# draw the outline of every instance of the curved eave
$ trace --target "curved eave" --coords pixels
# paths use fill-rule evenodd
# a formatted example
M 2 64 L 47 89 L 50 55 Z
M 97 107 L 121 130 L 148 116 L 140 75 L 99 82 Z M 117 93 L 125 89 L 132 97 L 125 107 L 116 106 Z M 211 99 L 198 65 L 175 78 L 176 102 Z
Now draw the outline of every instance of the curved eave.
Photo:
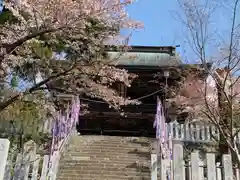
M 180 58 L 177 56 L 172 56 L 166 53 L 140 52 L 132 52 L 122 53 L 122 54 L 118 52 L 108 52 L 109 59 L 112 65 L 121 66 L 153 66 L 160 67 L 179 66 L 181 63 Z

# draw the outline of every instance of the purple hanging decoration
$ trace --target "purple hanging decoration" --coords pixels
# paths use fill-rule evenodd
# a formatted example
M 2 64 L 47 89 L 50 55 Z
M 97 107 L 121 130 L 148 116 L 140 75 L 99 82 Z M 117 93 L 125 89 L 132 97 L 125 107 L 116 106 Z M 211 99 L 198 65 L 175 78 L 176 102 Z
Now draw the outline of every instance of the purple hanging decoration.
M 76 123 L 78 120 L 80 112 L 80 101 L 78 97 L 74 97 L 76 98 L 73 98 L 71 103 L 71 107 L 68 105 L 65 116 L 61 111 L 60 111 L 55 114 L 54 119 L 52 130 L 52 139 L 50 151 L 50 155 L 49 159 L 48 168 L 50 168 L 52 164 L 51 159 L 51 157 L 55 151 L 59 149 L 61 144 L 58 143 L 60 143 L 69 135 L 76 126 Z
M 154 126 L 156 129 L 156 139 L 157 139 L 159 143 L 159 147 L 161 148 L 161 154 L 162 154 L 164 158 L 169 157 L 171 153 L 169 147 L 169 139 L 167 135 L 166 137 L 167 131 L 166 126 L 165 122 L 166 122 L 164 113 L 164 109 L 163 108 L 160 100 L 158 98 L 157 102 L 157 106 L 155 119 L 153 127 Z M 160 149 L 158 149 L 158 153 L 160 153 Z
M 68 134 L 70 132 L 70 128 L 71 124 L 67 122 L 68 120 L 69 118 L 70 120 L 70 112 L 69 108 L 70 110 L 69 103 L 67 107 L 66 118 L 66 133 Z
M 172 148 L 170 142 L 171 144 L 171 137 L 168 137 L 167 132 L 165 121 L 166 123 L 166 121 L 162 105 L 160 100 L 158 98 L 157 102 L 157 106 L 155 120 L 153 125 L 156 129 L 156 138 L 159 143 L 158 150 L 157 148 L 157 153 L 162 155 L 163 156 L 159 156 L 164 159 L 169 158 L 171 161 L 172 159 Z M 168 180 L 171 180 L 171 164 L 170 166 L 170 170 L 167 170 L 166 175 Z
M 70 132 L 71 134 L 72 129 L 75 128 L 76 123 L 78 120 L 80 108 L 80 101 L 78 97 L 72 99 L 71 108 L 69 105 L 66 111 L 65 115 L 63 115 L 63 113 L 61 111 L 56 114 L 53 125 L 52 132 L 52 140 L 51 153 L 52 155 L 53 151 L 58 149 L 59 143 L 60 142 L 67 137 Z

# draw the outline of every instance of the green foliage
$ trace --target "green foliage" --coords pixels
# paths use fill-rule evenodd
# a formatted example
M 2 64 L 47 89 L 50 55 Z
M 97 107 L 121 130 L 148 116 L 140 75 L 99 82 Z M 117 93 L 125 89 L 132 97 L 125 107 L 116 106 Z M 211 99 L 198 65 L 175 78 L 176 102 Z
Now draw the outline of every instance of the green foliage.
M 4 24 L 8 22 L 8 23 L 13 24 L 17 23 L 18 21 L 18 20 L 12 13 L 12 12 L 7 9 L 4 8 L 1 14 L 0 15 L 0 24 Z
M 36 58 L 43 59 L 48 59 L 52 58 L 52 54 L 53 54 L 51 47 L 46 46 L 42 43 L 36 42 L 32 42 L 31 45 L 33 52 L 36 57 Z
M 0 15 L 0 24 L 10 23 L 11 24 L 15 24 L 20 22 L 13 14 L 13 13 L 4 7 L 1 14 Z M 19 12 L 26 21 L 30 19 L 30 15 L 25 11 L 21 10 Z
M 66 45 L 63 41 L 59 40 L 59 41 L 56 45 L 55 43 L 55 47 L 53 46 L 55 51 L 58 53 L 60 53 L 66 49 L 65 45 L 66 47 Z
M 18 87 L 18 79 L 16 75 L 14 75 L 11 80 L 10 85 L 11 83 L 11 87 L 15 88 Z
M 25 100 L 17 101 L 10 106 L 2 112 L 1 111 L 0 118 L 0 125 L 1 123 L 0 132 L 0 136 L 3 138 L 9 138 L 11 142 L 11 146 L 13 147 L 17 147 L 17 151 L 21 151 L 23 147 L 23 144 L 28 141 L 31 140 L 35 141 L 37 145 L 41 145 L 49 141 L 49 134 L 41 132 L 41 128 L 43 127 L 44 122 L 47 118 L 47 114 L 45 109 L 44 108 L 41 104 L 41 103 L 35 101 L 32 97 L 27 97 L 29 98 L 25 98 Z

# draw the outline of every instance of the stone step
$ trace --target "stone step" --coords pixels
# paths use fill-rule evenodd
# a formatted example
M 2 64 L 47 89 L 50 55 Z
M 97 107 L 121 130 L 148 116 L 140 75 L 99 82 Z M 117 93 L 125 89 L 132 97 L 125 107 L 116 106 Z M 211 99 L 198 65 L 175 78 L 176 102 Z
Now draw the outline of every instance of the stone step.
M 118 145 L 127 144 L 132 143 L 130 144 L 137 145 L 146 146 L 150 144 L 155 141 L 149 140 L 132 140 L 121 138 L 119 140 L 110 138 L 100 139 L 84 138 L 80 137 L 77 139 L 75 139 L 71 141 L 74 144 L 82 143 L 83 144 L 101 143 L 106 143 L 110 144 L 110 143 Z
M 126 180 L 150 180 L 150 159 L 151 150 L 153 146 L 152 140 L 147 138 L 127 137 L 101 136 L 79 136 L 72 139 L 71 143 L 68 147 L 68 150 L 65 154 L 65 156 L 61 157 L 60 163 L 59 165 L 58 180 Z
M 80 154 L 82 155 L 74 155 L 76 156 L 71 155 L 67 155 L 61 160 L 72 161 L 86 161 L 84 162 L 91 161 L 98 161 L 96 162 L 103 161 L 122 161 L 126 162 L 137 161 L 150 161 L 150 156 L 135 156 L 131 155 L 127 156 L 115 156 L 93 155 L 86 155 Z
M 63 177 L 67 177 L 67 178 L 71 177 L 73 179 L 78 178 L 80 179 L 85 177 L 92 178 L 93 180 L 100 177 L 102 179 L 111 179 L 120 180 L 129 179 L 135 177 L 148 178 L 151 176 L 148 174 L 138 174 L 130 175 L 122 173 L 121 175 L 111 174 L 109 174 L 105 172 L 105 174 L 95 174 L 91 172 L 88 172 L 88 175 L 87 173 L 85 174 L 80 174 L 66 173 L 60 174 L 62 175 L 58 177 L 60 178 Z
M 116 167 L 107 165 L 103 166 L 73 166 L 76 168 L 74 168 L 71 166 L 65 166 L 61 167 L 60 165 L 59 170 L 62 171 L 75 171 L 77 169 L 79 171 L 86 171 L 93 170 L 93 169 L 97 171 L 103 171 L 116 172 L 120 171 L 121 172 L 126 172 L 124 171 L 130 172 L 134 171 L 150 173 L 150 166 L 138 166 L 135 164 L 131 164 L 123 167 Z
M 139 144 L 144 145 L 145 143 L 149 143 L 154 142 L 154 139 L 148 139 L 134 138 L 132 139 L 124 137 L 119 137 L 117 138 L 113 136 L 98 136 L 94 137 L 90 136 L 86 137 L 82 136 L 80 136 L 76 138 L 71 140 L 71 142 L 76 143 L 83 142 L 83 143 L 100 142 L 105 142 L 109 143 L 110 140 L 113 143 L 123 144 L 128 143 Z
M 118 178 L 114 177 L 98 177 L 100 176 L 96 177 L 92 178 L 93 177 L 84 177 L 80 176 L 70 177 L 65 176 L 61 176 L 56 180 L 151 180 L 151 178 L 149 177 L 143 177 L 139 176 L 131 177 L 116 177 Z
M 83 176 L 79 175 L 73 176 L 74 175 L 70 176 L 67 173 L 66 175 L 58 177 L 58 180 L 60 179 L 61 180 L 150 180 L 151 178 L 152 177 L 146 176 Z
M 122 146 L 118 145 L 120 146 L 116 146 L 109 144 L 110 145 L 105 144 L 101 144 L 87 145 L 79 144 L 77 145 L 71 145 L 69 146 L 69 150 L 71 150 L 71 151 L 84 149 L 86 150 L 93 149 L 93 148 L 97 150 L 97 149 L 102 148 L 102 150 L 107 150 L 111 149 L 116 150 L 123 150 L 140 149 L 145 149 L 147 150 L 152 148 L 150 146 L 146 147 L 134 146 L 130 144 L 128 145 Z
M 150 163 L 150 158 L 130 158 L 132 157 L 126 158 L 128 157 L 124 158 L 120 158 L 104 157 L 97 157 L 93 158 L 86 156 L 75 156 L 77 157 L 72 157 L 64 158 L 64 161 L 76 161 L 71 164 L 81 163 L 79 162 L 86 163 L 101 163 L 99 162 L 106 163 L 112 163 L 112 164 L 121 162 L 124 163 L 135 162 L 144 163 L 142 162 Z
M 112 147 L 108 146 L 108 147 L 103 145 L 101 146 L 84 147 L 82 147 L 84 146 L 80 147 L 69 148 L 67 152 L 94 152 L 92 151 L 97 152 L 120 152 L 137 151 L 146 151 L 151 152 L 152 148 L 151 147 L 147 148 L 141 148 L 133 147 L 129 145 L 128 147 Z
M 76 144 L 89 145 L 93 145 L 93 144 L 97 145 L 102 144 L 111 145 L 115 147 L 116 146 L 120 146 L 118 147 L 125 146 L 131 144 L 132 146 L 141 147 L 146 147 L 151 145 L 155 141 L 134 141 L 126 139 L 122 139 L 122 138 L 118 140 L 111 138 L 100 139 L 83 138 L 79 138 L 76 140 L 72 141 L 72 145 Z
M 81 139 L 88 140 L 104 140 L 109 139 L 113 141 L 133 141 L 131 142 L 140 141 L 153 141 L 154 139 L 155 138 L 141 137 L 135 137 L 127 136 L 129 137 L 123 136 L 115 136 L 99 135 L 79 135 L 81 136 L 76 136 L 72 138 L 73 142 L 75 140 L 83 140 Z
M 142 171 L 146 172 L 150 172 L 150 166 L 146 164 L 142 164 L 136 165 L 133 163 L 131 164 L 125 164 L 125 166 L 117 165 L 107 165 L 105 164 L 101 166 L 94 165 L 92 166 L 86 164 L 86 166 L 81 166 L 77 165 L 73 167 L 74 166 L 61 166 L 60 165 L 59 170 L 74 171 L 76 169 L 80 171 L 90 170 L 92 169 L 100 171 L 108 170 L 111 171 L 115 170 L 118 171 L 130 171 L 137 170 L 142 172 Z
M 129 155 L 129 156 L 133 155 L 138 156 L 149 156 L 151 153 L 151 151 L 146 150 L 146 151 L 141 150 L 137 150 L 121 151 L 106 151 L 100 150 L 102 151 L 98 150 L 96 151 L 90 150 L 92 151 L 73 151 L 67 152 L 64 154 L 73 155 L 71 156 L 80 155 L 95 155 L 95 154 L 99 155 L 101 154 L 110 156 L 114 156 L 118 155 L 118 156 L 122 155 L 126 154 L 124 155 Z
M 145 166 L 149 167 L 150 166 L 150 162 L 148 161 L 141 161 L 141 162 L 137 160 L 133 161 L 109 161 L 105 160 L 101 161 L 93 160 L 89 160 L 87 161 L 76 161 L 78 162 L 70 161 L 61 161 L 59 165 L 61 167 L 74 167 L 72 168 L 79 166 L 85 166 L 90 167 L 99 166 L 106 167 L 111 165 L 113 167 L 119 167 L 136 166 Z
M 112 155 L 119 154 L 144 154 L 149 153 L 150 155 L 152 151 L 148 149 L 138 149 L 134 148 L 124 149 L 103 149 L 99 148 L 93 149 L 89 148 L 88 150 L 86 149 L 83 150 L 83 149 L 67 151 L 66 154 L 91 154 L 96 153 L 100 154 L 99 153 Z
M 70 172 L 75 173 L 86 174 L 84 173 L 90 171 L 97 172 L 101 172 L 106 174 L 110 173 L 111 174 L 115 172 L 117 173 L 115 174 L 128 173 L 143 173 L 150 174 L 150 167 L 146 166 L 135 167 L 132 165 L 125 166 L 127 165 L 123 166 L 117 166 L 101 168 L 100 170 L 99 166 L 88 167 L 90 166 L 82 167 L 78 166 L 74 167 L 59 167 L 59 171 L 57 172 L 62 173 L 66 172 L 70 173 Z M 127 167 L 129 166 L 130 168 Z M 120 169 L 122 170 L 119 170 Z
M 68 151 L 67 154 L 89 154 L 93 153 L 104 154 L 114 155 L 129 154 L 129 155 L 134 154 L 142 154 L 140 153 L 147 154 L 145 153 L 151 154 L 151 151 L 147 150 L 138 149 L 124 150 L 125 151 L 121 150 L 110 150 L 112 149 L 106 150 L 99 149 L 93 150 L 95 149 L 88 149 L 90 150 L 86 150 L 72 151 Z
M 150 157 L 151 153 L 149 151 L 145 151 L 137 150 L 139 151 L 134 150 L 133 151 L 119 152 L 113 151 L 115 152 L 111 151 L 107 152 L 100 151 L 102 152 L 98 151 L 93 151 L 89 152 L 85 151 L 79 152 L 70 152 L 66 153 L 66 157 L 67 155 L 72 156 L 91 156 L 96 157 L 96 156 L 100 157 L 104 157 L 108 156 L 109 158 L 109 156 L 113 157 L 117 156 L 118 157 Z
M 74 142 L 83 141 L 84 139 L 84 141 L 88 140 L 89 141 L 102 141 L 111 140 L 113 142 L 119 141 L 122 142 L 151 142 L 155 140 L 154 138 L 140 137 L 132 137 L 116 136 L 99 135 L 85 135 L 81 136 L 76 136 L 70 140 Z
M 68 164 L 86 163 L 97 163 L 102 162 L 100 163 L 119 162 L 125 162 L 123 163 L 130 162 L 135 162 L 139 161 L 150 162 L 150 158 L 148 159 L 143 158 L 139 158 L 135 157 L 137 158 L 125 159 L 109 159 L 112 157 L 101 158 L 103 159 L 94 158 L 96 159 L 91 159 L 90 157 L 86 156 L 79 156 L 77 157 L 73 157 L 76 159 L 71 159 L 65 158 L 67 159 L 63 158 L 60 162 L 62 162 Z
M 95 154 L 99 155 L 104 154 L 102 155 L 115 156 L 127 155 L 132 156 L 144 156 L 142 157 L 148 156 L 152 153 L 148 151 L 136 150 L 138 151 L 134 150 L 130 150 L 132 151 L 121 151 L 123 152 L 115 151 L 107 151 L 109 152 L 105 151 L 106 152 L 102 151 L 80 151 L 76 152 L 76 151 L 67 152 L 66 154 L 74 156 L 75 155 L 95 155 Z
M 130 171 L 131 170 L 117 171 L 113 171 L 105 170 L 101 171 L 97 169 L 81 170 L 80 169 L 70 170 L 61 169 L 58 171 L 62 174 L 66 174 L 81 175 L 85 176 L 90 174 L 96 176 L 112 175 L 121 176 L 135 176 L 139 175 L 150 176 L 150 172 L 148 169 L 148 172 L 143 172 L 147 170 L 140 171 L 142 170 L 133 169 Z
M 61 177 L 57 179 L 60 180 L 93 180 L 92 178 L 88 177 L 78 177 L 74 178 L 70 177 L 71 178 L 65 177 Z M 128 178 L 120 179 L 120 180 L 151 180 L 151 178 L 139 177 L 132 177 Z M 98 177 L 93 179 L 96 180 L 119 180 L 119 179 L 110 178 L 106 178 Z
M 92 169 L 99 170 L 100 168 L 99 169 L 100 166 L 105 167 L 101 169 L 114 169 L 114 168 L 117 169 L 132 169 L 130 168 L 137 169 L 144 169 L 146 171 L 151 167 L 147 164 L 142 163 L 142 164 L 135 165 L 135 163 L 123 164 L 108 164 L 109 166 L 105 165 L 107 164 L 101 164 L 101 163 L 97 165 L 92 165 L 92 166 L 89 164 L 78 164 L 74 166 L 66 165 L 61 165 L 60 164 L 59 169 L 64 169 L 68 170 L 75 169 L 73 170 L 77 169 L 79 170 L 83 169 L 85 170 Z

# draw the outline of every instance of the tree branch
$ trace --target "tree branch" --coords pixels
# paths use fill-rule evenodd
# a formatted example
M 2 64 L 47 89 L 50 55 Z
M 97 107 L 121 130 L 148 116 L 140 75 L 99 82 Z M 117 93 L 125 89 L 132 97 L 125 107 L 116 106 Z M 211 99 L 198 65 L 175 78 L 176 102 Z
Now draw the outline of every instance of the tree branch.
M 41 35 L 48 33 L 50 33 L 58 31 L 63 29 L 66 27 L 58 27 L 60 28 L 47 29 L 39 31 L 35 33 L 30 34 L 20 39 L 13 43 L 9 44 L 2 44 L 1 46 L 4 48 L 6 48 L 6 54 L 11 54 L 15 49 L 23 44 L 27 41 L 33 38 L 35 38 Z
M 0 112 L 10 105 L 16 101 L 20 99 L 20 97 L 24 96 L 33 92 L 36 91 L 40 90 L 39 88 L 43 85 L 55 79 L 65 75 L 69 72 L 74 69 L 74 64 L 72 67 L 65 71 L 51 76 L 35 85 L 29 89 L 22 93 L 20 93 L 18 94 L 6 101 L 1 103 L 0 106 Z

